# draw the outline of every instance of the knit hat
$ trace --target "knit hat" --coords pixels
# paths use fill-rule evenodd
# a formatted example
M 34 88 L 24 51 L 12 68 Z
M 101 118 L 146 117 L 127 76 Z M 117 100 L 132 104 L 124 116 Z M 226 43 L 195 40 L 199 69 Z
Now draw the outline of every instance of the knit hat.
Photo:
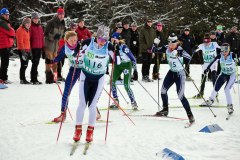
M 75 23 L 71 22 L 69 26 L 71 30 L 72 29 L 76 29 L 77 27 L 77 25 Z
M 137 27 L 137 25 L 134 21 L 131 25 L 131 27 Z
M 10 14 L 7 8 L 2 8 L 0 12 L 1 15 L 6 14 L 10 15 L 8 14 Z
M 31 14 L 31 19 L 39 19 L 39 17 L 38 13 L 35 12 Z
M 97 32 L 97 38 L 101 37 L 102 38 L 106 40 L 110 39 L 109 38 L 109 33 L 110 29 L 108 27 L 101 25 L 103 26 L 99 26 Z
M 168 38 L 168 42 L 171 43 L 177 43 L 178 41 L 178 37 L 174 34 L 176 33 L 171 33 Z
M 31 23 L 31 19 L 27 17 L 22 20 L 22 25 L 24 25 L 28 23 Z
M 57 14 L 65 14 L 64 9 L 60 8 L 57 10 Z
M 116 28 L 123 28 L 122 24 L 123 23 L 119 22 L 116 24 Z
M 191 28 L 187 27 L 183 30 L 186 31 L 190 31 L 190 29 Z

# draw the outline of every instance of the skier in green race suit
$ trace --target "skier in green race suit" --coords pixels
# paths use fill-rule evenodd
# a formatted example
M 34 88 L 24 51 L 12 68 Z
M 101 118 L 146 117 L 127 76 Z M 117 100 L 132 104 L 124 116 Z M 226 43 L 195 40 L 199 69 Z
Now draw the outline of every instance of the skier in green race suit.
M 112 94 L 114 99 L 119 103 L 118 97 L 117 94 L 116 82 L 121 74 L 122 72 L 124 75 L 124 80 L 123 78 L 124 83 L 124 87 L 131 101 L 131 104 L 134 110 L 137 110 L 138 106 L 135 100 L 134 94 L 133 93 L 130 87 L 130 82 L 132 70 L 134 70 L 134 75 L 133 79 L 136 80 L 138 79 L 138 75 L 137 71 L 136 60 L 129 48 L 125 45 L 123 40 L 114 39 L 114 41 L 116 48 L 117 63 L 114 64 L 113 76 L 112 81 Z M 115 108 L 119 108 L 114 104 L 109 107 L 113 109 Z

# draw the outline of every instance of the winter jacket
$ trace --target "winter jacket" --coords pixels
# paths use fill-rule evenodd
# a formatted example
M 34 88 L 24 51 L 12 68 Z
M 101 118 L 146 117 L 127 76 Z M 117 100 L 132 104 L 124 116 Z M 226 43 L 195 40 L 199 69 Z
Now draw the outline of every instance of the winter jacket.
M 90 38 L 91 38 L 92 34 L 91 33 L 85 26 L 82 28 L 81 28 L 78 26 L 76 30 L 79 42 L 80 41 Z
M 5 20 L 1 15 L 0 17 L 0 49 L 7 48 L 9 48 L 13 46 L 14 42 L 15 33 L 14 29 L 10 26 L 9 21 Z
M 134 31 L 131 30 L 131 36 L 130 45 L 130 49 L 136 57 L 138 56 L 139 48 L 139 34 L 138 30 Z
M 226 42 L 230 44 L 230 48 L 232 52 L 236 53 L 240 51 L 240 34 L 238 33 L 230 32 L 230 33 L 226 38 Z
M 19 50 L 30 50 L 30 33 L 26 28 L 21 25 L 20 26 L 17 30 L 16 32 L 17 48 Z
M 33 49 L 38 48 L 42 48 L 40 49 L 44 48 L 44 34 L 42 26 L 40 24 L 36 24 L 32 22 L 30 29 L 30 40 L 31 48 Z
M 59 39 L 63 36 L 65 29 L 65 21 L 60 21 L 58 17 L 56 16 L 54 16 L 51 20 L 47 22 L 46 28 L 44 34 L 44 43 L 45 41 L 44 47 L 46 52 L 55 53 L 57 52 L 59 47 L 58 43 Z
M 125 40 L 125 44 L 129 47 L 130 47 L 131 41 L 130 43 L 131 39 L 131 29 L 130 28 L 128 29 L 123 29 L 123 31 L 121 33 L 122 38 Z
M 149 27 L 146 23 L 142 29 L 141 29 L 140 33 L 139 44 L 140 50 L 140 54 L 144 52 L 147 52 L 148 49 L 151 49 L 154 42 L 154 40 L 156 37 L 156 33 L 154 28 L 150 27 Z
M 184 33 L 178 37 L 178 40 L 182 42 L 182 46 L 183 50 L 184 50 L 189 54 L 191 55 L 192 53 L 192 49 L 194 46 L 194 42 L 193 38 L 189 35 L 185 35 Z

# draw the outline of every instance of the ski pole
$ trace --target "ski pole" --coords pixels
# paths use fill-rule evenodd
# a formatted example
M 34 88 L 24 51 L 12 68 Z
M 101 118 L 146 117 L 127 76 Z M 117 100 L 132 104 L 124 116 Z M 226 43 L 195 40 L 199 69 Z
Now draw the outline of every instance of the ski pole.
M 125 116 L 127 116 L 128 119 L 135 125 L 136 125 L 133 121 L 126 113 L 122 108 L 121 106 L 120 108 L 120 106 L 116 100 L 107 92 L 105 88 L 104 87 L 104 91 L 107 93 L 111 100 L 113 100 L 114 104 L 123 112 Z
M 114 66 L 116 54 L 116 45 L 115 43 L 114 50 L 114 54 L 112 58 L 112 66 L 110 78 L 110 83 L 109 94 L 111 94 L 112 88 L 112 79 L 114 70 Z M 105 143 L 106 143 L 108 131 L 109 118 L 110 114 L 110 96 L 109 99 L 108 105 L 107 116 L 106 128 L 105 135 Z
M 191 80 L 198 92 L 200 92 L 198 88 L 195 83 L 190 76 L 189 76 Z M 178 56 L 176 56 L 178 60 L 183 68 L 183 69 L 186 73 L 186 70 L 183 66 L 183 65 L 180 60 Z M 214 113 L 210 107 L 211 106 L 207 105 L 209 109 L 214 116 L 215 117 L 216 117 L 216 113 L 215 115 Z M 202 98 L 206 104 L 207 104 L 207 103 L 204 97 L 202 97 Z
M 138 79 L 137 81 L 148 94 L 154 101 L 159 107 L 160 105 L 153 97 L 147 90 L 139 81 Z
M 62 96 L 63 96 L 63 93 L 60 86 L 56 81 L 55 83 L 57 86 Z M 73 120 L 71 113 L 69 108 L 68 107 L 68 111 L 71 118 Z M 54 75 L 53 69 L 50 67 L 50 69 L 53 75 Z
M 80 55 L 81 44 L 79 41 L 79 45 L 80 45 L 76 60 L 75 62 L 74 69 L 71 81 L 70 86 L 67 97 L 67 102 L 64 107 L 65 108 L 64 111 L 65 113 L 66 109 L 69 109 L 67 106 L 69 100 L 69 96 L 72 89 L 72 84 L 74 77 L 77 65 L 78 65 L 78 59 Z M 57 137 L 57 143 L 60 135 L 63 122 L 63 118 L 62 118 L 59 128 L 58 134 Z
M 236 69 L 237 67 L 236 72 L 236 73 L 238 85 L 238 95 L 239 97 L 238 96 L 239 102 L 239 107 L 240 105 L 240 91 L 239 84 L 238 71 L 238 66 L 236 64 Z M 236 59 L 238 65 L 239 60 L 238 62 L 238 57 L 236 53 L 235 56 L 236 54 Z

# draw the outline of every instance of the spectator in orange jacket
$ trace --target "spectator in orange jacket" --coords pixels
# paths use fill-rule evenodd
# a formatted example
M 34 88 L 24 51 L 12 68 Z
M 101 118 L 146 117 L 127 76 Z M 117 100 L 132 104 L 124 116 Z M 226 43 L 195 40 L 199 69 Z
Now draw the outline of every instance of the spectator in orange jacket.
M 9 22 L 9 12 L 6 8 L 2 8 L 0 12 L 0 56 L 1 60 L 0 73 L 0 83 L 10 83 L 10 81 L 8 81 L 8 77 L 7 73 L 9 64 L 10 50 L 10 49 L 13 45 L 14 41 L 15 33 L 14 29 L 12 28 Z
M 29 18 L 24 18 L 21 25 L 20 26 L 17 30 L 16 33 L 17 44 L 17 48 L 19 55 L 21 64 L 20 71 L 20 84 L 30 84 L 30 82 L 26 80 L 25 72 L 28 66 L 28 63 L 29 59 L 32 59 L 32 56 L 30 50 L 30 34 L 29 30 L 31 25 L 31 19 Z
M 86 39 L 91 38 L 92 34 L 91 33 L 86 26 L 85 27 L 84 20 L 82 19 L 80 19 L 78 25 L 77 29 L 76 30 L 79 42 L 80 41 L 82 41 Z

